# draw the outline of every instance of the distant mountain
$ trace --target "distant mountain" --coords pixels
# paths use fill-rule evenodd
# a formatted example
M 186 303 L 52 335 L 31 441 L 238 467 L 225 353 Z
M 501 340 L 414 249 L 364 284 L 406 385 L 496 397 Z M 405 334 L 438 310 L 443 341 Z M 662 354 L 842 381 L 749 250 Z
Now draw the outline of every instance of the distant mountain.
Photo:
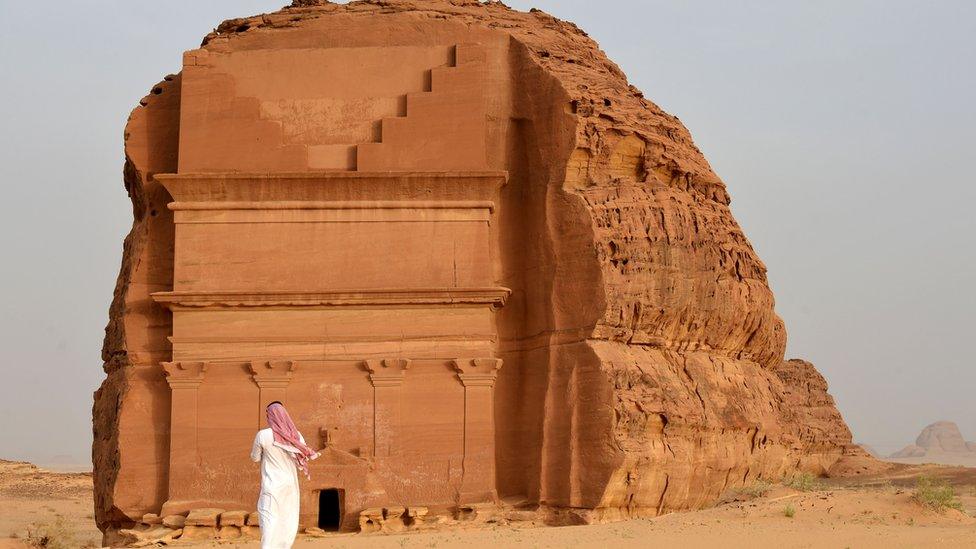
M 868 453 L 872 457 L 881 459 L 882 457 L 873 447 L 867 444 L 863 443 L 859 443 L 855 442 L 855 444 Z
M 889 456 L 889 460 L 911 463 L 928 462 L 955 465 L 976 466 L 976 442 L 967 442 L 963 437 L 957 425 L 950 421 L 939 421 L 925 427 L 917 438 L 915 444 L 909 445 Z

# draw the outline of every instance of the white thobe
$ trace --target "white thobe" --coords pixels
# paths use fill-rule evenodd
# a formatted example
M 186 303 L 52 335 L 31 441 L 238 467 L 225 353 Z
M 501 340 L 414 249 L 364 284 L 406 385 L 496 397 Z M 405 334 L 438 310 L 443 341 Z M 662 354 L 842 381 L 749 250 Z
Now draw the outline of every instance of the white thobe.
M 258 431 L 251 450 L 251 460 L 261 463 L 261 489 L 257 504 L 261 532 L 262 536 L 261 549 L 291 549 L 298 531 L 300 502 L 299 495 L 298 470 L 294 458 L 285 450 L 275 445 L 273 431 L 269 428 Z

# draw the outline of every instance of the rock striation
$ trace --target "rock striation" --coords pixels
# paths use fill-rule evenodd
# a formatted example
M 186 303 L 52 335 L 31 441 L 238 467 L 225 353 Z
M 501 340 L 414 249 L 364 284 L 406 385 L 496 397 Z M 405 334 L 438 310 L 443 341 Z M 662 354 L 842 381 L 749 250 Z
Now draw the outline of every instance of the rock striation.
M 105 380 L 94 397 L 94 457 L 97 524 L 109 533 L 130 527 L 148 513 L 166 517 L 206 508 L 249 508 L 259 480 L 245 459 L 261 406 L 272 395 L 287 399 L 300 428 L 330 450 L 303 496 L 303 526 L 315 528 L 322 498 L 341 490 L 341 529 L 355 529 L 365 509 L 460 506 L 518 496 L 545 510 L 553 522 L 600 521 L 696 508 L 712 503 L 727 489 L 801 469 L 824 475 L 846 456 L 861 454 L 812 364 L 783 359 L 786 335 L 760 260 L 729 210 L 730 196 L 679 120 L 646 99 L 582 29 L 537 10 L 521 13 L 498 3 L 469 0 L 365 0 L 342 5 L 304 0 L 275 13 L 224 22 L 184 59 L 183 71 L 155 85 L 127 121 L 124 178 L 134 210 L 103 348 Z M 316 233 L 318 223 L 346 223 L 359 228 Z

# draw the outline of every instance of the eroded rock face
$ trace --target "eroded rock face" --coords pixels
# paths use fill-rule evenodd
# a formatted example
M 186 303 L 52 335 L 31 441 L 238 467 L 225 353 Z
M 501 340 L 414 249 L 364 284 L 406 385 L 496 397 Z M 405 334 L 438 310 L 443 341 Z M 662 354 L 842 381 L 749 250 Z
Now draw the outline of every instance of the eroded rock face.
M 135 221 L 126 243 L 103 352 L 107 377 L 94 399 L 96 517 L 102 529 L 119 529 L 172 503 L 174 443 L 170 433 L 171 395 L 162 363 L 173 373 L 181 360 L 220 361 L 217 351 L 189 351 L 174 337 L 174 315 L 150 295 L 213 279 L 204 274 L 174 278 L 179 263 L 170 194 L 162 182 L 192 196 L 191 173 L 213 185 L 217 176 L 278 192 L 298 179 L 274 175 L 335 172 L 476 174 L 505 173 L 506 183 L 493 199 L 491 264 L 478 273 L 512 294 L 493 317 L 492 355 L 504 361 L 493 389 L 494 462 L 487 470 L 496 496 L 522 495 L 573 521 L 650 515 L 708 505 L 727 489 L 801 468 L 824 473 L 850 448 L 850 434 L 826 391 L 826 383 L 808 362 L 782 360 L 786 338 L 762 264 L 730 212 L 728 194 L 679 121 L 646 99 L 583 31 L 541 12 L 521 13 L 494 2 L 359 1 L 344 5 L 304 1 L 271 15 L 228 21 L 185 58 L 184 71 L 159 83 L 132 113 L 126 129 L 125 183 L 133 202 Z M 353 389 L 340 383 L 320 407 L 335 406 L 333 421 L 347 421 L 332 468 L 354 467 L 361 479 L 352 520 L 367 506 L 448 504 L 443 494 L 422 487 L 465 482 L 458 476 L 402 478 L 372 447 L 354 445 L 370 438 L 342 415 L 373 402 L 344 401 Z M 256 473 L 232 490 L 220 485 L 238 457 L 201 458 L 202 479 L 176 487 L 205 507 L 244 506 L 256 492 Z M 222 377 L 234 404 L 253 399 L 254 412 L 239 426 L 216 407 L 207 412 L 238 439 L 245 439 L 261 398 L 243 366 L 238 378 Z M 418 422 L 463 422 L 463 415 L 446 409 Z M 309 412 L 295 418 L 306 434 L 323 428 Z M 246 360 L 312 360 L 314 356 L 248 355 Z M 440 395 L 404 392 L 405 401 L 429 402 Z M 455 444 L 444 459 L 458 464 L 467 450 Z M 422 349 L 403 359 L 445 360 Z M 455 251 L 431 251 L 432 266 L 444 261 Z M 286 262 L 272 284 L 293 281 Z M 463 403 L 464 388 L 454 380 L 450 398 Z M 260 295 L 245 306 L 263 307 Z M 381 72 L 391 55 L 399 61 Z

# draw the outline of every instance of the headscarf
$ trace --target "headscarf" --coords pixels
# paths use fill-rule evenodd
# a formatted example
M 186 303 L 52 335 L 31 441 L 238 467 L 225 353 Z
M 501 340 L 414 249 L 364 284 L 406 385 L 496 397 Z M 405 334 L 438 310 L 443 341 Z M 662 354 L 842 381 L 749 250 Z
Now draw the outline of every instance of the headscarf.
M 299 469 L 310 479 L 307 462 L 316 458 L 320 455 L 302 442 L 302 438 L 298 430 L 284 406 L 279 403 L 273 403 L 267 407 L 267 419 L 274 436 L 274 445 L 286 451 L 296 462 Z

